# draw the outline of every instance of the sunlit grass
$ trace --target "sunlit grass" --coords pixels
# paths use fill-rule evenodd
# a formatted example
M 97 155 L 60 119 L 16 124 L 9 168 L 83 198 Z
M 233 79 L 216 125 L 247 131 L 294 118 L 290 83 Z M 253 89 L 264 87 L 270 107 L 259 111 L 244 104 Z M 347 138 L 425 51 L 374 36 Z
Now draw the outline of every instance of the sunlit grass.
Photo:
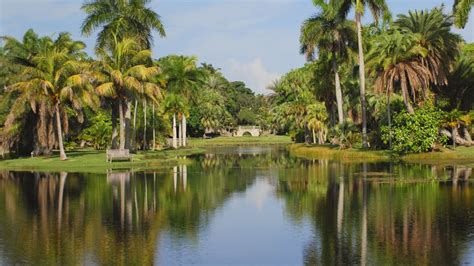
M 404 156 L 397 156 L 388 151 L 378 151 L 358 149 L 340 149 L 336 146 L 324 145 L 316 145 L 294 144 L 289 146 L 290 154 L 300 157 L 311 159 L 319 159 L 336 160 L 346 162 L 356 162 L 395 161 L 399 161 L 399 160 L 410 163 L 439 164 L 453 164 L 474 165 L 474 147 L 457 147 L 456 149 L 444 148 L 439 151 L 425 153 L 402 155 Z
M 61 161 L 57 153 L 49 157 L 43 157 L 8 159 L 0 161 L 0 170 L 7 170 L 43 171 L 49 171 L 54 172 L 58 171 L 75 172 L 104 172 L 110 169 L 130 169 L 130 168 L 142 170 L 158 168 L 173 165 L 184 156 L 202 153 L 206 150 L 198 148 L 182 148 L 184 149 L 140 152 L 133 156 L 133 162 L 116 162 L 110 163 L 106 162 L 106 156 L 105 151 L 85 150 L 72 151 L 67 153 L 68 157 L 68 161 Z
M 365 162 L 386 161 L 390 160 L 389 152 L 383 151 L 375 151 L 356 149 L 340 149 L 336 146 L 324 145 L 316 145 L 294 144 L 289 147 L 290 154 L 300 157 L 311 159 L 317 159 L 336 160 L 346 162 Z
M 254 137 L 250 136 L 234 137 L 218 137 L 209 139 L 197 138 L 193 138 L 189 140 L 189 145 L 195 147 L 218 146 L 249 145 L 253 145 L 257 144 L 261 145 L 280 144 L 288 144 L 292 143 L 290 137 L 286 136 L 278 136 L 272 135 L 270 136 L 264 136 Z

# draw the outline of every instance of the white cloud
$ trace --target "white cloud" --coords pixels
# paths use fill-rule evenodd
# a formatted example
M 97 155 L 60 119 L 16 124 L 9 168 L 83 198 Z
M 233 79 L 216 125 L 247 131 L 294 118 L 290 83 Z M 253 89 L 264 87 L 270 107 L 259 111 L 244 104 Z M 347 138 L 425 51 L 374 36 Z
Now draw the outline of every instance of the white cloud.
M 262 94 L 267 94 L 271 92 L 266 87 L 279 78 L 280 78 L 280 74 L 271 72 L 267 70 L 261 59 L 258 57 L 249 62 L 241 62 L 234 59 L 229 60 L 228 67 L 224 67 L 222 70 L 226 76 L 231 80 L 241 80 L 245 82 L 248 87 L 252 89 L 256 92 Z

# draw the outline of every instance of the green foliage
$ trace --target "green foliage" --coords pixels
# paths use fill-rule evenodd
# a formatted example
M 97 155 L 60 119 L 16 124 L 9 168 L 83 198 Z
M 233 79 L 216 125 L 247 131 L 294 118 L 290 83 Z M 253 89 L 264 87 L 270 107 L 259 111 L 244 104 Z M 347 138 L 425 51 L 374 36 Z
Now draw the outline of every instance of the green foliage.
M 340 149 L 344 149 L 351 148 L 356 144 L 361 143 L 361 137 L 358 128 L 352 122 L 346 121 L 344 123 L 336 125 L 330 132 L 331 143 L 334 144 L 339 145 Z
M 401 154 L 426 152 L 432 150 L 436 141 L 444 142 L 445 140 L 441 139 L 438 132 L 441 124 L 443 113 L 438 110 L 431 108 L 419 108 L 421 109 L 416 109 L 414 114 L 410 114 L 403 110 L 395 115 L 391 129 L 387 126 L 382 127 L 382 138 L 385 143 L 388 143 L 391 134 L 392 142 L 392 150 L 397 153 Z
M 257 116 L 255 111 L 247 108 L 239 111 L 239 113 L 237 114 L 239 125 L 254 125 L 256 124 Z
M 83 130 L 83 132 L 78 139 L 82 140 L 91 145 L 97 150 L 102 150 L 107 148 L 109 144 L 112 131 L 111 119 L 108 115 L 102 112 L 98 112 L 91 120 L 91 125 Z

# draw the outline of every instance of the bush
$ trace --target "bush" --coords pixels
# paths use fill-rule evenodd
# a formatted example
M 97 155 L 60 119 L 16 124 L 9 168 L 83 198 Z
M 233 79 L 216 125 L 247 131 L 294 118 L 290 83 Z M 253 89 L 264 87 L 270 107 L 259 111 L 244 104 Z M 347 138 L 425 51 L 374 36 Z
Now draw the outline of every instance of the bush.
M 359 144 L 361 141 L 361 137 L 358 129 L 356 125 L 349 121 L 345 121 L 344 123 L 336 125 L 335 127 L 331 129 L 329 137 L 331 139 L 331 143 L 337 145 L 342 149 L 351 148 L 355 145 Z
M 392 150 L 400 154 L 426 152 L 431 151 L 437 141 L 444 142 L 439 136 L 439 130 L 441 119 L 443 115 L 442 112 L 432 108 L 424 108 L 415 110 L 415 114 L 408 114 L 405 110 L 401 111 L 394 116 L 393 123 L 390 131 L 388 125 L 381 128 L 383 143 L 388 144 L 391 131 L 392 142 Z
M 107 148 L 111 140 L 112 130 L 111 120 L 109 116 L 101 112 L 97 113 L 91 120 L 91 126 L 85 129 L 79 138 L 98 150 L 102 150 Z

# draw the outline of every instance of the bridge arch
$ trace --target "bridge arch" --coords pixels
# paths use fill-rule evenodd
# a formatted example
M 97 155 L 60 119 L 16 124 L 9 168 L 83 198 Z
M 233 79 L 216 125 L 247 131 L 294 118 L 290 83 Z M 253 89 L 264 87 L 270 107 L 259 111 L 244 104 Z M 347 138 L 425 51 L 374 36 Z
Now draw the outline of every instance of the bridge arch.
M 238 136 L 239 137 L 247 135 L 248 137 L 248 135 L 256 137 L 261 135 L 261 131 L 260 127 L 256 126 L 239 126 L 237 130 L 235 131 L 234 136 Z

